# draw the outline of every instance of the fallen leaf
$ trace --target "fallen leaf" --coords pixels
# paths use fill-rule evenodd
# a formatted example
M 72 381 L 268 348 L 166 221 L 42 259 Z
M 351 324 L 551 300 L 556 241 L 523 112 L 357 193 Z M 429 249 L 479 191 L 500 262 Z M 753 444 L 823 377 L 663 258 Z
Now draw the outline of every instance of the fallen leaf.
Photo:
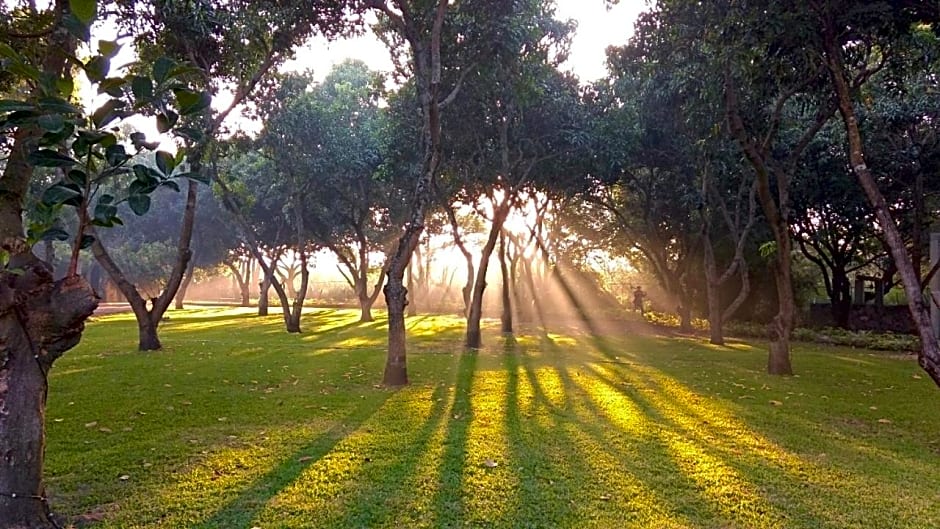
M 227 417 L 219 417 L 217 420 L 220 422 L 222 422 L 227 421 Z
M 125 475 L 121 475 L 118 479 L 122 481 L 126 481 L 130 479 L 130 475 L 124 474 Z
M 494 468 L 498 466 L 498 463 L 491 459 L 486 459 L 484 462 L 484 466 L 488 467 L 489 468 Z
M 872 410 L 876 410 L 879 409 L 875 406 L 870 406 L 869 409 Z
M 100 429 L 99 427 L 99 432 L 106 433 L 112 433 L 112 430 L 109 428 L 105 427 L 101 427 Z
M 609 494 L 603 494 L 598 498 L 604 501 L 608 501 L 611 499 L 611 495 Z
M 884 418 L 882 418 L 877 420 L 877 422 L 883 424 L 891 424 L 892 422 L 891 420 Z
M 304 456 L 299 458 L 298 459 L 297 461 L 301 463 L 312 460 L 315 458 L 311 456 Z
M 84 426 L 87 428 L 92 428 L 96 426 L 98 424 L 97 421 L 91 421 L 93 422 L 86 423 Z
M 922 377 L 920 375 L 914 374 L 912 377 L 912 378 L 917 379 L 921 379 Z
M 783 402 L 775 400 L 770 400 L 769 403 L 774 406 L 782 406 L 783 404 Z

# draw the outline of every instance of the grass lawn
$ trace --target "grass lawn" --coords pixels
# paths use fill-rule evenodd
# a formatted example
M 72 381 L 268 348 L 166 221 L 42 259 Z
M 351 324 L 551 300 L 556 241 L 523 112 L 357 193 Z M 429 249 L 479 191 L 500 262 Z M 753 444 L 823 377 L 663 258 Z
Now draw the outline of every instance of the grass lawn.
M 50 379 L 46 475 L 53 508 L 76 527 L 115 528 L 597 527 L 614 528 L 940 528 L 940 392 L 909 357 L 830 347 L 796 346 L 792 359 L 799 376 L 778 379 L 764 374 L 765 347 L 741 342 L 718 348 L 695 340 L 650 336 L 596 337 L 580 334 L 521 335 L 511 344 L 487 328 L 485 349 L 474 355 L 461 351 L 462 320 L 444 316 L 409 317 L 409 387 L 393 390 L 379 386 L 384 359 L 385 322 L 358 324 L 355 311 L 321 309 L 305 317 L 303 335 L 286 335 L 279 314 L 261 319 L 239 308 L 171 312 L 161 331 L 164 351 L 136 353 L 136 328 L 131 315 L 110 315 L 90 324 L 81 345 L 57 362 Z

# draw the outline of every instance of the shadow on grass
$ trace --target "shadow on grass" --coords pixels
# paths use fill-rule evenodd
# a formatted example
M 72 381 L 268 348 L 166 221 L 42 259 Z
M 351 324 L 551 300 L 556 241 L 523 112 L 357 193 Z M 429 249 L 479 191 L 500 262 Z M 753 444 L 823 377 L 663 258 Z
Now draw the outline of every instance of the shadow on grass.
M 391 397 L 392 393 L 388 393 L 384 399 L 369 406 L 361 406 L 343 420 L 298 450 L 291 456 L 283 459 L 281 463 L 244 489 L 237 498 L 222 507 L 206 521 L 196 526 L 201 528 L 246 527 L 264 507 L 267 502 L 274 497 L 284 488 L 296 480 L 307 468 L 332 450 L 334 446 L 345 438 L 348 433 L 357 429 L 381 409 L 382 405 Z

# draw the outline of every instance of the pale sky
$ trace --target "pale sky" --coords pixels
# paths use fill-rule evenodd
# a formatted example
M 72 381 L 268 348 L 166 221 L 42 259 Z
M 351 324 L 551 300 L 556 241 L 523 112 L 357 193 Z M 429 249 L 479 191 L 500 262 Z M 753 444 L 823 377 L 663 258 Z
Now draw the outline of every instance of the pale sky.
M 633 25 L 637 15 L 647 8 L 647 0 L 619 0 L 618 4 L 607 8 L 605 0 L 556 0 L 556 19 L 575 19 L 578 25 L 572 44 L 570 56 L 562 68 L 575 73 L 584 84 L 605 76 L 606 46 L 624 44 L 633 33 Z M 316 78 L 321 79 L 327 75 L 333 66 L 348 58 L 363 60 L 371 69 L 379 71 L 391 71 L 392 65 L 388 50 L 370 31 L 359 37 L 331 42 L 319 37 L 296 52 L 296 58 L 283 65 L 281 71 L 298 71 L 312 69 Z M 159 138 L 152 118 L 135 117 L 128 119 L 132 127 L 145 133 L 149 139 L 162 139 L 161 148 L 171 151 L 177 150 L 167 138 Z M 249 122 L 236 109 L 226 122 L 249 133 L 260 131 L 260 124 Z M 228 105 L 231 95 L 223 93 L 217 95 L 212 106 L 219 109 Z M 113 63 L 122 64 L 133 60 L 133 55 L 123 50 Z M 100 104 L 105 98 L 86 93 L 85 98 Z M 114 33 L 114 28 L 100 28 L 105 33 Z M 96 35 L 96 38 L 107 38 L 109 35 Z
M 632 34 L 634 21 L 647 6 L 647 0 L 619 0 L 618 4 L 607 9 L 605 0 L 557 0 L 556 18 L 577 20 L 578 28 L 573 40 L 570 57 L 565 65 L 566 69 L 575 73 L 584 82 L 589 82 L 605 76 L 606 46 L 624 44 Z M 322 38 L 318 38 L 297 52 L 297 57 L 283 66 L 283 71 L 297 71 L 312 69 L 316 77 L 321 79 L 330 72 L 331 67 L 347 58 L 363 60 L 372 70 L 389 71 L 393 68 L 387 48 L 370 33 L 358 37 L 331 43 Z

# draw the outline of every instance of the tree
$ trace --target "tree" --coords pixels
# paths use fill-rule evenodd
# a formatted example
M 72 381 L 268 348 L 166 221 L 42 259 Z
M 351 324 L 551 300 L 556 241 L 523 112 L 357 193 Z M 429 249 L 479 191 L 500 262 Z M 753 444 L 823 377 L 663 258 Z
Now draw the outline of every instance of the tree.
M 138 53 L 145 62 L 162 55 L 192 62 L 203 74 L 192 73 L 210 92 L 217 93 L 223 85 L 233 89 L 233 97 L 229 105 L 212 116 L 185 127 L 192 152 L 188 158 L 190 173 L 201 176 L 204 156 L 229 114 L 252 95 L 273 68 L 289 56 L 293 49 L 316 31 L 332 36 L 344 27 L 346 11 L 345 2 L 243 2 L 216 2 L 202 0 L 192 3 L 161 1 L 143 8 L 134 1 L 118 2 L 119 23 L 134 36 Z M 192 256 L 191 244 L 197 199 L 197 186 L 193 181 L 187 188 L 187 205 L 180 223 L 177 260 L 163 292 L 151 301 L 150 307 L 101 243 L 94 245 L 94 254 L 128 300 L 138 321 L 140 350 L 153 350 L 161 347 L 156 329 L 179 288 Z M 158 131 L 174 125 L 181 116 L 173 112 L 158 112 L 156 118 Z M 187 102 L 205 108 L 210 103 L 207 96 L 194 99 L 188 97 Z
M 388 309 L 388 352 L 383 378 L 385 384 L 396 386 L 407 384 L 406 332 L 404 322 L 407 293 L 403 283 L 405 270 L 424 229 L 426 216 L 431 202 L 432 183 L 437 176 L 440 168 L 442 147 L 441 132 L 441 110 L 459 94 L 460 82 L 455 82 L 449 92 L 442 82 L 442 35 L 449 8 L 447 0 L 439 0 L 435 2 L 396 0 L 367 0 L 366 5 L 382 15 L 386 38 L 393 50 L 397 44 L 407 44 L 410 58 L 397 57 L 400 73 L 411 75 L 421 117 L 420 137 L 422 160 L 416 173 L 407 222 L 394 250 L 389 256 L 387 282 L 383 289 Z M 459 4 L 452 9 L 457 10 L 465 4 Z
M 384 254 L 401 221 L 403 199 L 393 176 L 380 170 L 384 155 L 383 141 L 393 133 L 379 105 L 384 89 L 382 76 L 371 71 L 362 62 L 346 62 L 335 67 L 320 85 L 305 77 L 285 81 L 276 111 L 271 114 L 260 140 L 267 154 L 282 173 L 303 175 L 299 184 L 304 195 L 303 212 L 310 237 L 337 256 L 341 273 L 355 293 L 360 305 L 361 321 L 372 321 L 371 308 L 380 292 L 386 269 L 381 266 L 374 289 L 370 289 L 369 281 L 375 274 L 371 263 L 375 253 Z
M 846 151 L 850 165 L 871 205 L 899 274 L 907 296 L 909 308 L 921 339 L 922 348 L 919 354 L 919 364 L 940 386 L 940 343 L 932 328 L 927 304 L 922 293 L 919 271 L 915 267 L 886 198 L 879 188 L 873 169 L 866 160 L 866 144 L 862 137 L 856 107 L 860 90 L 872 76 L 877 75 L 889 60 L 901 52 L 914 22 L 940 23 L 940 10 L 928 2 L 914 2 L 907 8 L 884 1 L 867 2 L 862 5 L 837 1 L 811 2 L 810 9 L 817 25 L 818 37 L 816 42 L 831 83 L 831 93 L 837 103 L 847 139 Z
M 99 40 L 98 53 L 83 61 L 74 56 L 79 40 L 89 41 L 89 29 L 96 16 L 96 1 L 62 1 L 41 12 L 32 4 L 9 12 L 6 4 L 0 4 L 0 79 L 7 99 L 0 100 L 0 127 L 13 141 L 3 141 L 6 161 L 0 181 L 0 248 L 3 252 L 0 274 L 0 396 L 0 442 L 5 454 L 0 470 L 0 527 L 43 528 L 53 527 L 42 481 L 44 450 L 44 412 L 48 385 L 46 377 L 56 359 L 79 342 L 86 320 L 98 303 L 91 286 L 78 274 L 79 252 L 91 243 L 90 226 L 107 227 L 119 222 L 116 203 L 126 200 L 136 212 L 145 213 L 150 192 L 172 180 L 168 171 L 150 173 L 138 163 L 131 171 L 128 148 L 151 149 L 140 135 L 135 137 L 134 146 L 122 144 L 108 127 L 117 119 L 155 107 L 181 112 L 179 97 L 172 98 L 167 81 L 172 63 L 165 63 L 167 76 L 149 75 L 103 78 L 118 44 Z M 32 219 L 50 219 L 64 207 L 74 208 L 78 226 L 70 235 L 54 224 L 31 223 L 30 232 L 24 230 L 23 213 L 28 190 L 39 168 L 56 169 L 55 181 L 43 193 L 39 206 L 44 213 Z M 33 254 L 33 245 L 44 238 L 71 238 L 72 250 L 66 277 L 55 281 L 51 266 Z M 70 67 L 75 64 L 89 80 L 111 98 L 88 115 L 72 103 L 76 70 Z M 143 97 L 132 93 L 134 85 L 147 82 L 154 90 Z M 121 195 L 96 192 L 108 180 Z M 174 84 L 181 93 L 195 93 L 184 83 Z M 128 172 L 136 175 L 132 181 L 121 180 Z M 148 185 L 139 183 L 144 175 Z

